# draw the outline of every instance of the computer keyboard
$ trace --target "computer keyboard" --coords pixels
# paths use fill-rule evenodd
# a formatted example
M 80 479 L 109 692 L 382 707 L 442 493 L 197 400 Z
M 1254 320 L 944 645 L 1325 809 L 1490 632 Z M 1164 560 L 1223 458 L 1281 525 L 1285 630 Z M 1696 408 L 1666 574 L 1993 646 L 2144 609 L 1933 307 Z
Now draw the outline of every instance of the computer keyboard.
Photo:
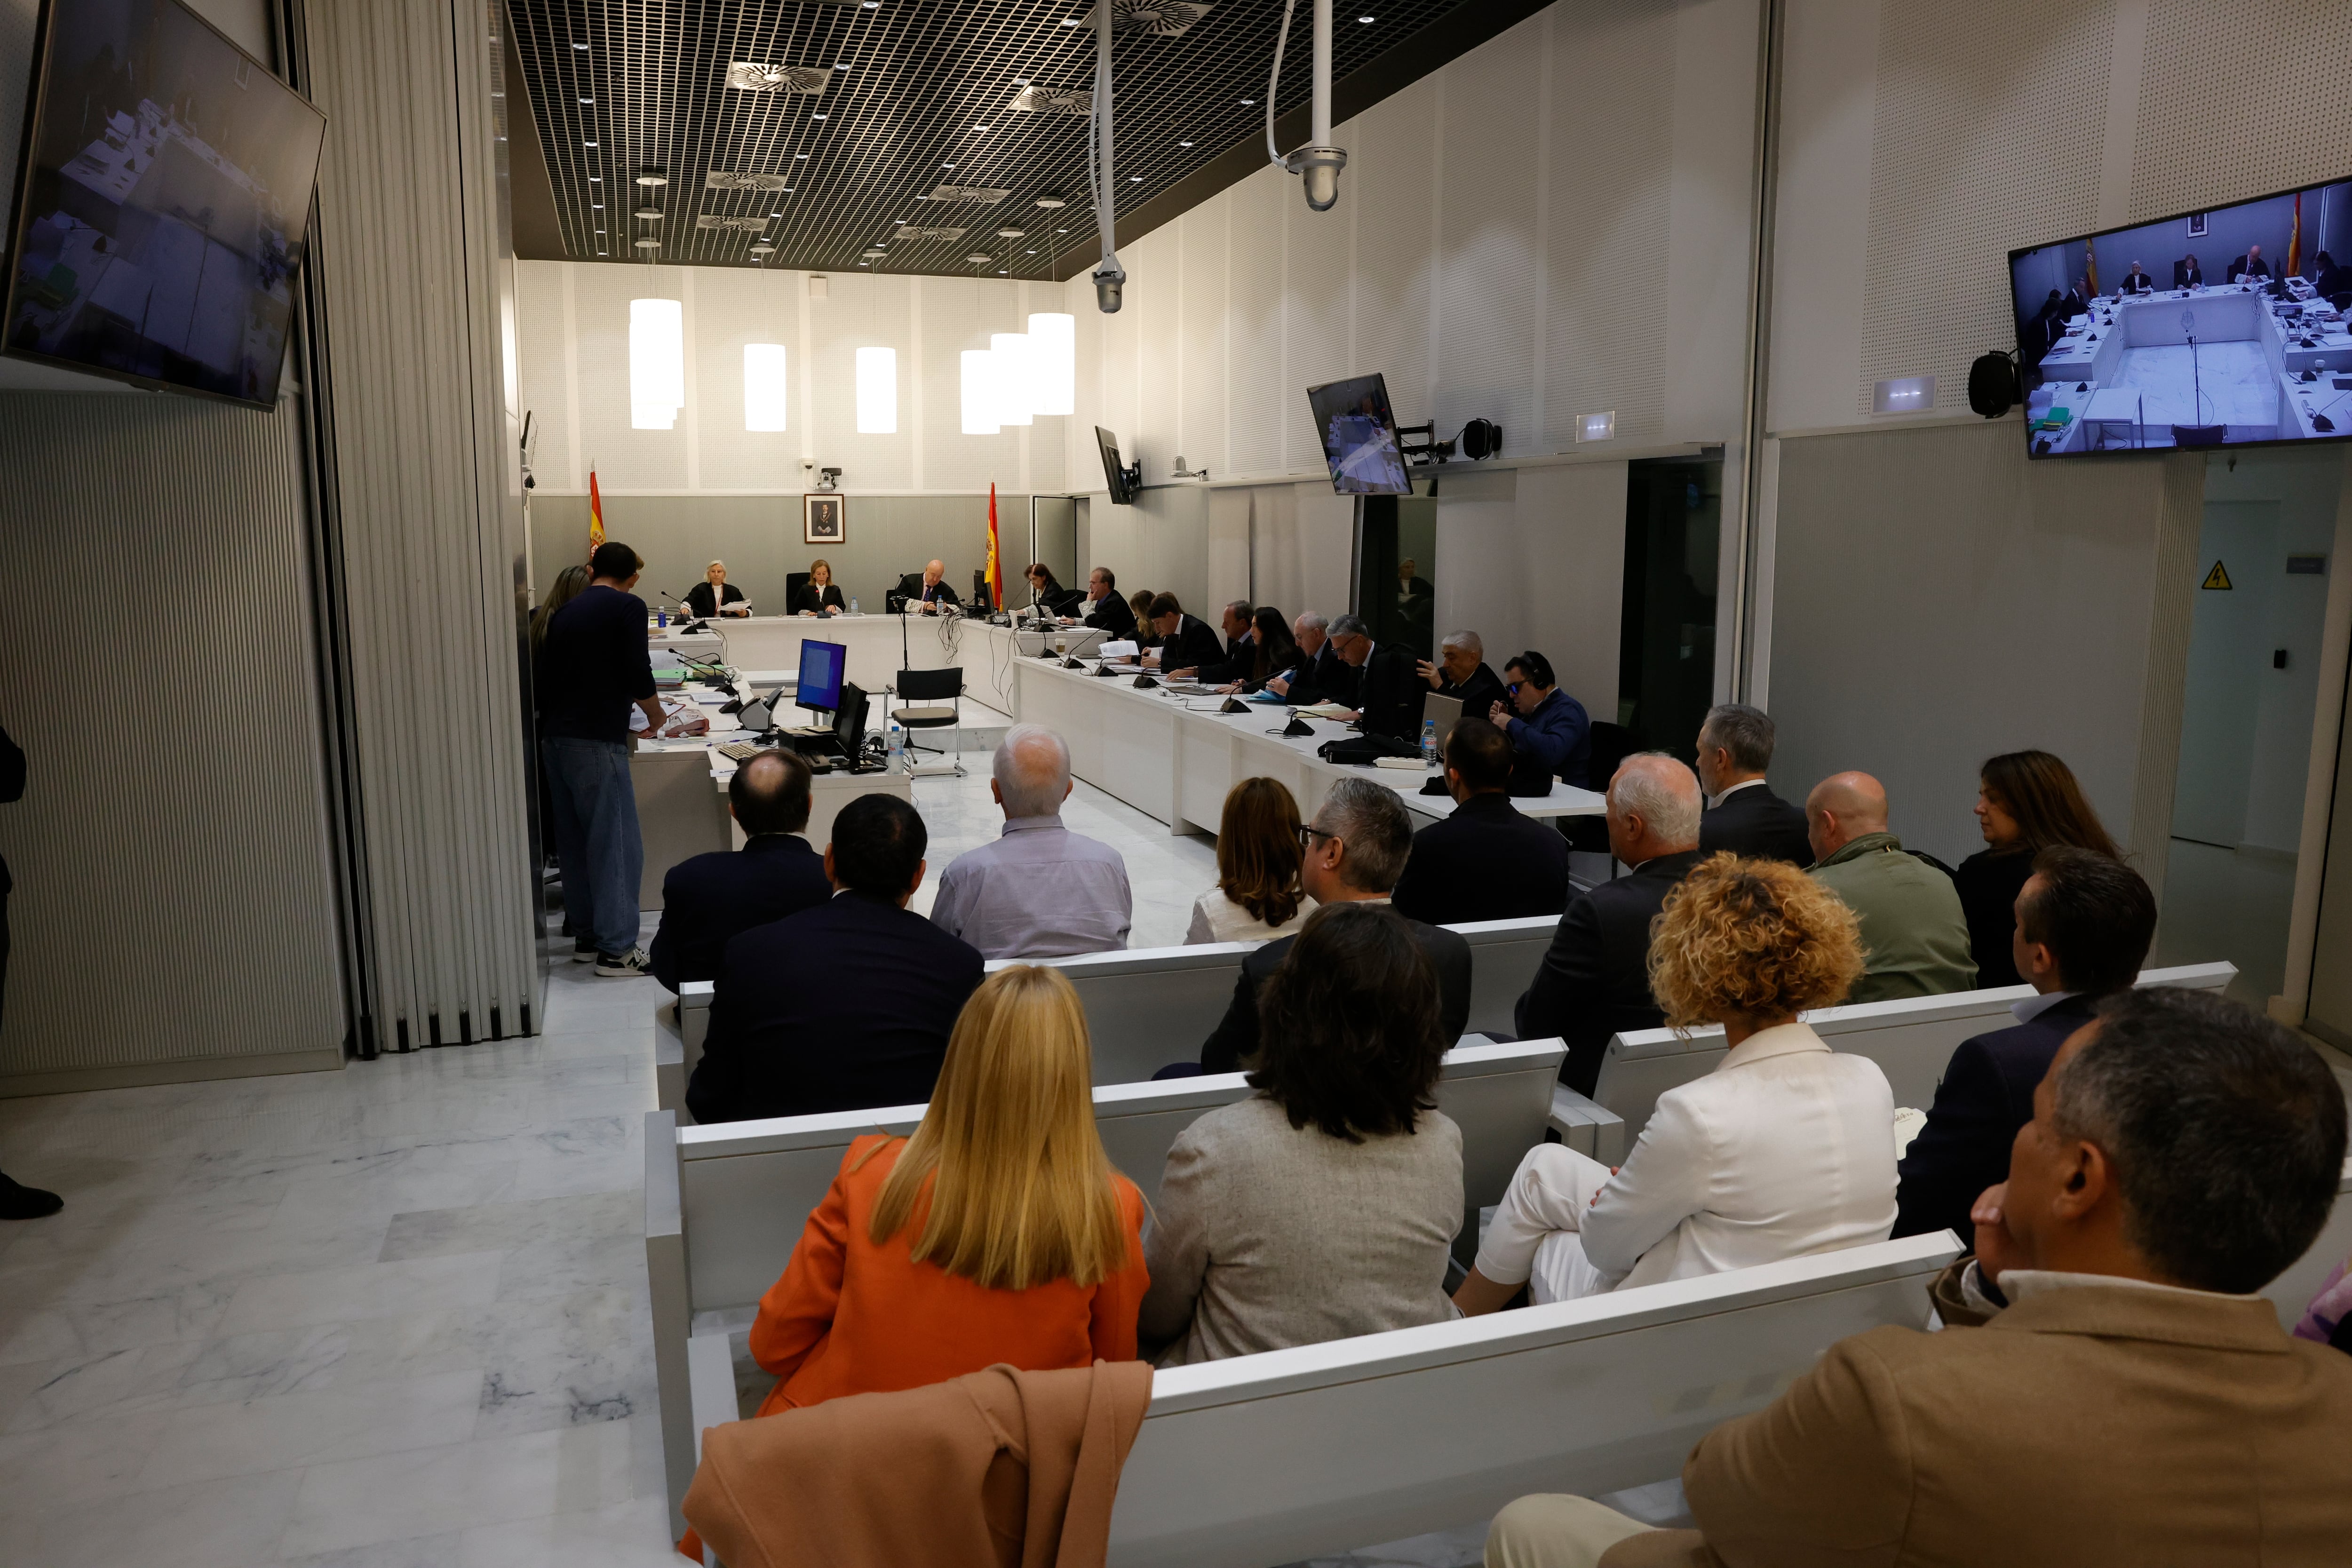
M 775 748 L 764 747 L 754 742 L 737 742 L 720 745 L 716 749 L 719 754 L 739 763 L 748 760 L 761 751 Z

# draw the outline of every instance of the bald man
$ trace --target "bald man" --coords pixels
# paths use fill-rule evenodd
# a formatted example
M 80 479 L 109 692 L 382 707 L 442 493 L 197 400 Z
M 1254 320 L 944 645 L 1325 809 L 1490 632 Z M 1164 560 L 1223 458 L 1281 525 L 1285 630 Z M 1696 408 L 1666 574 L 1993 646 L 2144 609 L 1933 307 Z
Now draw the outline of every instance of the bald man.
M 1973 950 L 1961 904 L 1950 875 L 1909 852 L 1888 828 L 1888 801 L 1883 784 L 1866 773 L 1852 772 L 1832 775 L 1815 786 L 1806 802 L 1808 837 L 1816 859 L 1809 873 L 1837 894 L 1856 914 L 1866 955 L 1865 971 L 1846 999 L 1857 1004 L 1970 990 L 1977 984 Z
M 960 601 L 953 590 L 944 581 L 944 566 L 941 561 L 934 558 L 926 564 L 919 593 L 919 612 L 928 615 L 939 613 L 942 607 L 960 605 Z
M 1069 748 L 1055 731 L 1040 724 L 1013 725 L 994 754 L 991 789 L 1005 817 L 999 839 L 965 852 L 948 867 L 930 917 L 939 927 L 978 948 L 988 960 L 1042 958 L 1125 949 L 1131 924 L 1132 894 L 1122 856 L 1108 844 L 1067 830 L 1060 816 L 1061 806 L 1073 789 Z
M 1622 1031 L 1661 1026 L 1664 1016 L 1650 992 L 1646 962 L 1651 925 L 1667 896 L 1699 860 L 1699 826 L 1703 803 L 1697 779 L 1687 765 L 1664 753 L 1651 752 L 1626 757 L 1607 788 L 1606 823 L 1612 853 L 1632 871 L 1571 898 L 1530 988 L 1517 1002 L 1514 1022 L 1521 1039 L 1559 1036 L 1569 1046 L 1559 1080 L 1579 1093 L 1591 1094 L 1610 1036 Z

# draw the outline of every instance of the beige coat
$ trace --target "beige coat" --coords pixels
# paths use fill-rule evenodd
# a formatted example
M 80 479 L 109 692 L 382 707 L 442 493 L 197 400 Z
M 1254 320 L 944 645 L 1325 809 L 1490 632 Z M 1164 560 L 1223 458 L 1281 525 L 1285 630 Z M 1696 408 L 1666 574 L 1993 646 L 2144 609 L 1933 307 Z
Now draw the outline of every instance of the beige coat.
M 1602 1568 L 1914 1568 L 1930 1565 L 2063 1564 L 2066 1568 L 2337 1567 L 2352 1560 L 2352 1356 L 2286 1336 L 2269 1300 L 2116 1285 L 2053 1289 L 2021 1300 L 1980 1328 L 1949 1328 L 1936 1334 L 1885 1326 L 1838 1342 L 1768 1409 L 1718 1426 L 1696 1447 L 1683 1473 L 1689 1507 L 1704 1531 L 1651 1531 L 1622 1541 L 1601 1558 Z

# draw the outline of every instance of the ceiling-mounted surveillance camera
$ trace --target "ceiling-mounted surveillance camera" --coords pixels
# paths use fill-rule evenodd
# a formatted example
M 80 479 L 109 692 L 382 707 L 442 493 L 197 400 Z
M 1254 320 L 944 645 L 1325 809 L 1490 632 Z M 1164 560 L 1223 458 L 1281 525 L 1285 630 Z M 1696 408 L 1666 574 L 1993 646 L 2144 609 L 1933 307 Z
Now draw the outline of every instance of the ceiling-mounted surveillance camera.
M 1265 99 L 1266 147 L 1271 162 L 1293 174 L 1301 175 L 1309 209 L 1328 212 L 1337 202 L 1339 174 L 1347 163 L 1347 153 L 1332 142 L 1332 0 L 1312 0 L 1313 47 L 1311 76 L 1309 142 L 1285 156 L 1275 143 L 1275 108 L 1284 51 L 1296 0 L 1287 0 Z
M 1099 310 L 1103 313 L 1116 313 L 1121 309 L 1123 287 L 1128 274 L 1114 261 L 1107 261 L 1092 274 Z
M 524 464 L 521 470 L 522 488 L 527 491 L 536 489 L 535 476 L 530 465 Z
M 824 467 L 819 469 L 819 489 L 828 491 L 835 489 L 843 469 L 838 467 Z

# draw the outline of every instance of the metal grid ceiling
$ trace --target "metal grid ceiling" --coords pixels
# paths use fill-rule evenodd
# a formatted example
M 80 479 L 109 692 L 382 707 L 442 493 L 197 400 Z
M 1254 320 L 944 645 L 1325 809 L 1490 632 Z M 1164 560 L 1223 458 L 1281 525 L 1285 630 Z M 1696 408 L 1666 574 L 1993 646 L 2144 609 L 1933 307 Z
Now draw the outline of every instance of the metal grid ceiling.
M 1049 278 L 1054 254 L 1097 244 L 1087 190 L 1086 117 L 1010 110 L 1022 79 L 1047 89 L 1091 89 L 1096 49 L 1084 0 L 987 0 L 960 6 L 893 0 L 874 6 L 809 0 L 510 0 L 511 17 L 568 258 L 583 261 L 642 259 L 635 239 L 656 237 L 662 262 L 853 270 L 877 244 L 889 253 L 871 265 L 890 272 Z M 1273 0 L 1223 0 L 1179 37 L 1121 29 L 1115 47 L 1119 202 L 1142 204 L 1239 142 L 1263 138 L 1263 91 L 1283 8 Z M 1457 0 L 1369 0 L 1336 20 L 1334 76 L 1340 79 L 1456 6 Z M 830 69 L 822 93 L 741 91 L 724 85 L 734 62 Z M 1309 28 L 1301 5 L 1286 57 L 1277 109 L 1304 104 L 1309 90 Z M 709 171 L 785 176 L 789 190 L 773 194 L 705 189 Z M 919 198 L 945 182 L 1009 190 L 1002 203 L 932 203 Z M 900 222 L 968 228 L 961 239 L 895 240 Z M 647 202 L 633 175 L 651 165 L 670 178 Z M 759 219 L 764 229 L 698 228 L 698 218 Z M 1049 216 L 1033 205 L 1040 193 L 1064 194 L 1072 205 Z M 1020 238 L 998 238 L 999 226 L 1024 227 Z M 630 215 L 649 205 L 663 216 L 644 221 Z M 762 258 L 751 252 L 762 237 L 776 247 Z

